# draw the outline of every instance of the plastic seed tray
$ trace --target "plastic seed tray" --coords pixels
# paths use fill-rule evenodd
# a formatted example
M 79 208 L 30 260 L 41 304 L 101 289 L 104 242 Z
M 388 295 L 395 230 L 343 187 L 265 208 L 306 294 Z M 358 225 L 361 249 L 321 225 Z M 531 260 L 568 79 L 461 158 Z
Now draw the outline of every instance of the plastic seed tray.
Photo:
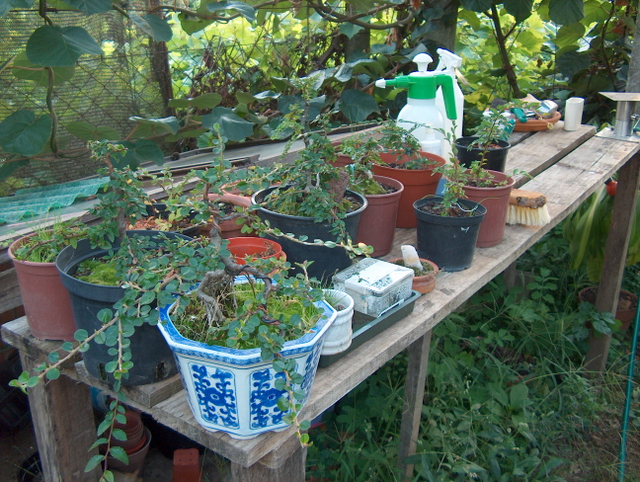
M 342 352 L 331 355 L 324 355 L 320 357 L 319 364 L 320 368 L 328 367 L 347 354 L 408 315 L 413 312 L 415 301 L 422 295 L 413 289 L 411 296 L 402 302 L 381 314 L 380 316 L 375 317 L 356 311 L 353 318 L 353 327 L 352 342 L 349 348 Z

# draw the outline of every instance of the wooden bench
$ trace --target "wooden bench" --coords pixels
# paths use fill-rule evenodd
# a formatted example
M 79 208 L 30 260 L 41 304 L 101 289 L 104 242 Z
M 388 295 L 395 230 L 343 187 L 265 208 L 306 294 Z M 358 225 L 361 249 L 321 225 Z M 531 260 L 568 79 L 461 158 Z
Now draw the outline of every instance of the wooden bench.
M 513 147 L 509 155 L 506 171 L 521 170 L 531 174 L 533 179 L 518 174 L 516 183 L 547 195 L 552 222 L 544 227 L 507 226 L 503 243 L 491 248 L 477 249 L 471 268 L 463 272 L 439 274 L 435 291 L 419 298 L 412 313 L 330 366 L 318 370 L 310 398 L 302 414 L 305 419 L 315 418 L 401 351 L 408 349 L 409 359 L 398 462 L 414 452 L 419 426 L 432 328 L 495 277 L 511 266 L 524 252 L 573 211 L 612 174 L 622 167 L 624 176 L 620 178 L 614 218 L 629 221 L 638 187 L 639 146 L 635 143 L 596 137 L 594 127 L 584 126 L 573 132 L 563 131 L 561 121 L 552 130 L 536 133 Z M 300 446 L 291 429 L 276 433 L 270 433 L 245 441 L 235 440 L 225 434 L 205 431 L 195 422 L 181 388 L 173 379 L 154 386 L 127 389 L 128 403 L 149 413 L 154 419 L 231 460 L 231 476 L 234 481 L 301 482 L 305 480 L 305 449 Z M 106 388 L 89 376 L 80 363 L 66 369 L 60 379 L 35 388 L 30 394 L 36 432 L 47 481 L 81 480 L 76 476 L 90 457 L 86 451 L 95 438 L 89 399 L 89 384 Z M 3 325 L 2 336 L 6 341 L 19 349 L 26 370 L 42 360 L 57 343 L 38 341 L 28 333 L 25 318 Z M 600 306 L 614 307 L 622 271 L 618 269 L 616 277 L 606 278 L 608 298 L 599 297 Z M 393 251 L 386 258 L 399 256 L 401 244 L 416 244 L 415 229 L 397 229 Z M 616 248 L 623 248 L 628 231 L 621 222 L 611 236 L 617 238 Z M 54 434 L 66 436 L 68 443 L 53 443 Z M 618 204 L 631 202 L 631 209 L 621 209 Z M 81 401 L 79 405 L 70 408 L 70 399 Z M 405 474 L 411 475 L 413 467 L 404 465 Z M 609 255 L 609 263 L 621 263 Z M 86 425 L 78 424 L 78 419 L 86 421 Z

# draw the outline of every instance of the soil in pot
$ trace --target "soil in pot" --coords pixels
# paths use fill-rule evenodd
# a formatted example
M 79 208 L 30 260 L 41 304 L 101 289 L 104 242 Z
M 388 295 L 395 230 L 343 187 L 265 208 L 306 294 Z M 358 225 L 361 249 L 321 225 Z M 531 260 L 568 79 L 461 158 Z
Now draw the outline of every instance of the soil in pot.
M 622 323 L 621 331 L 627 331 L 634 319 L 638 304 L 638 297 L 634 294 L 625 290 L 620 290 L 615 317 L 617 319 Z M 582 289 L 579 293 L 579 297 L 580 301 L 586 301 L 593 305 L 596 303 L 597 291 L 597 287 L 593 286 Z

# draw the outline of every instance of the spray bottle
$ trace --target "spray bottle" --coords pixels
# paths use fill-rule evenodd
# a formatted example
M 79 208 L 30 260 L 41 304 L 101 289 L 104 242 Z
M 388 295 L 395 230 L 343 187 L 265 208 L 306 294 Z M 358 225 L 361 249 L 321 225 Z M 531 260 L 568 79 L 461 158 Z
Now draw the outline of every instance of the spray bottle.
M 423 150 L 440 155 L 450 147 L 443 148 L 442 144 L 444 137 L 440 131 L 445 129 L 444 118 L 436 104 L 436 95 L 438 91 L 438 87 L 442 87 L 446 116 L 450 119 L 456 119 L 456 106 L 454 100 L 453 82 L 450 76 L 446 74 L 438 74 L 434 71 L 427 71 L 427 66 L 432 62 L 432 58 L 425 52 L 414 56 L 414 61 L 418 66 L 418 71 L 405 76 L 400 76 L 390 80 L 380 79 L 375 82 L 376 87 L 382 88 L 391 87 L 404 88 L 408 89 L 407 103 L 401 110 L 397 119 L 397 125 L 410 131 L 421 143 Z M 438 143 L 433 141 L 433 136 L 440 141 L 440 152 L 435 152 Z
M 456 75 L 456 70 L 460 68 L 462 64 L 462 58 L 446 49 L 438 48 L 437 53 L 439 56 L 439 61 L 435 71 L 438 73 L 443 73 L 448 75 L 452 78 L 456 111 L 457 115 L 455 121 L 456 125 L 455 132 L 455 137 L 460 138 L 463 134 L 463 118 L 464 96 L 457 82 Z M 445 104 L 441 92 L 438 92 L 436 98 L 436 105 L 445 116 Z M 450 133 L 452 130 L 453 120 L 445 118 L 445 132 Z

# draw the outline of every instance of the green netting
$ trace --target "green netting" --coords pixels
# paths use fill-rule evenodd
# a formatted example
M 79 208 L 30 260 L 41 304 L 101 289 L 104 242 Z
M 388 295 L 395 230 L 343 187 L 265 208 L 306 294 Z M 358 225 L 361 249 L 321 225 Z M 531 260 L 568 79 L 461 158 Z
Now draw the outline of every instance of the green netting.
M 77 200 L 86 198 L 95 195 L 101 187 L 108 181 L 108 177 L 90 179 L 74 181 L 68 183 L 18 190 L 15 195 L 0 198 L 0 223 L 15 223 L 26 217 L 49 213 L 52 209 L 69 206 Z

